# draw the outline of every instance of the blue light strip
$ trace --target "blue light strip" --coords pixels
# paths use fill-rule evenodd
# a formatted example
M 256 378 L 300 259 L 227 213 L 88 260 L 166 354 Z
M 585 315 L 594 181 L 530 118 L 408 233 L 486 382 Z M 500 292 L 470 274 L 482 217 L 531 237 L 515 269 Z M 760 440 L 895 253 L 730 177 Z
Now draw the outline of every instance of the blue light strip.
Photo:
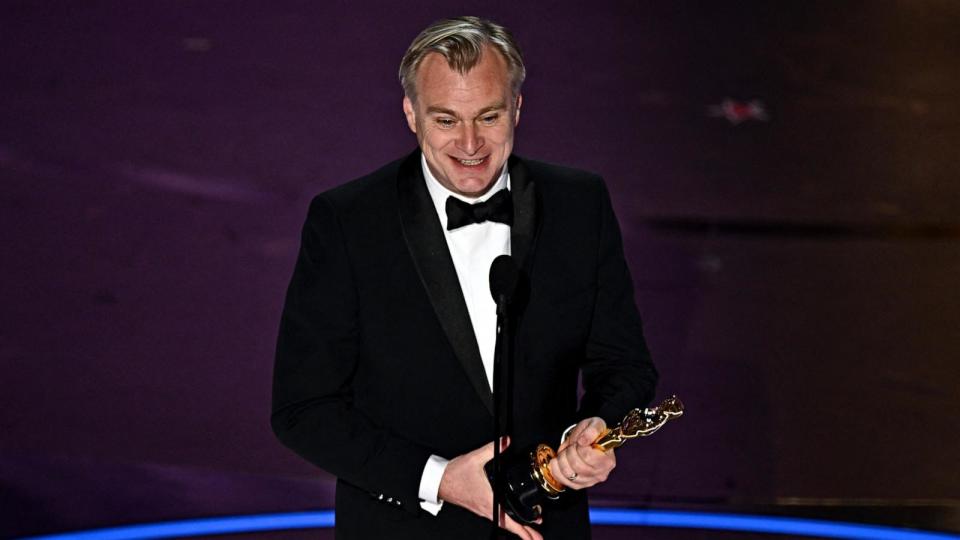
M 862 540 L 960 540 L 960 535 L 904 529 L 892 527 L 817 520 L 812 519 L 733 514 L 675 511 L 602 508 L 590 508 L 591 523 L 596 525 L 676 528 L 685 528 L 794 535 L 814 537 Z
M 960 540 L 960 535 L 879 526 L 796 518 L 733 514 L 678 511 L 602 508 L 590 508 L 590 518 L 592 525 L 607 526 L 682 528 L 747 532 L 859 540 Z M 331 528 L 334 524 L 334 511 L 320 511 L 196 519 L 116 527 L 76 532 L 29 537 L 20 540 L 147 540 L 300 529 Z
M 21 540 L 142 540 L 175 538 L 297 529 L 330 528 L 334 526 L 334 512 L 331 510 L 321 511 L 269 514 L 215 518 L 204 518 L 114 527 L 84 531 L 29 537 Z

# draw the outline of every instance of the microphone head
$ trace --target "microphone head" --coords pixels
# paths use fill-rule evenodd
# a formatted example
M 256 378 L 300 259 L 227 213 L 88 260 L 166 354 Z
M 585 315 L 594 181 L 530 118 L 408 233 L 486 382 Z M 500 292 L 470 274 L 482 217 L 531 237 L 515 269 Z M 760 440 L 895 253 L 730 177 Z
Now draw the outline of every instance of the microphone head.
M 509 300 L 516 288 L 519 278 L 519 271 L 513 259 L 510 255 L 500 255 L 492 262 L 489 277 L 491 293 L 495 302 L 500 303 L 501 299 Z

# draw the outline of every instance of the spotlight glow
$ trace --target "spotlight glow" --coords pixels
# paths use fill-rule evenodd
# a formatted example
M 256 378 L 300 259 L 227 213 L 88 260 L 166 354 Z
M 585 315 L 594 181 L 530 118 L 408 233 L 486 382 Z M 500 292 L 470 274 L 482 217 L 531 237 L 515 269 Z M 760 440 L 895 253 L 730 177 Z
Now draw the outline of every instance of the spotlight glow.
M 599 526 L 682 528 L 746 532 L 769 534 L 860 540 L 960 540 L 960 535 L 956 534 L 812 519 L 735 514 L 678 511 L 604 508 L 590 508 L 591 524 Z M 195 519 L 134 525 L 29 537 L 20 540 L 144 540 L 206 536 L 300 529 L 320 529 L 333 527 L 335 519 L 333 510 Z

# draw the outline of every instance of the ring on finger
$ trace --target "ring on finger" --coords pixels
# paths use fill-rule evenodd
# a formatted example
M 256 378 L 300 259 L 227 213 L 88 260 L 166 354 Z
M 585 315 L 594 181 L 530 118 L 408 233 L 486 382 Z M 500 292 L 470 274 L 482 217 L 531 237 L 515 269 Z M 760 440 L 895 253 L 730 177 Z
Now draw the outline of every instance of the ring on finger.
M 576 479 L 578 476 L 578 475 L 575 471 L 574 473 L 566 477 L 572 481 Z

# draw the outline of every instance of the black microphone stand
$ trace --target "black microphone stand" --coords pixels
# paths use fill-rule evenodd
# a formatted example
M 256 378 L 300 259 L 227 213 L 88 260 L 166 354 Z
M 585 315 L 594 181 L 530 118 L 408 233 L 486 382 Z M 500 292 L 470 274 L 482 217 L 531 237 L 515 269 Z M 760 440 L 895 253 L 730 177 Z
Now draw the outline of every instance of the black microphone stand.
M 493 476 L 492 527 L 491 538 L 499 538 L 499 518 L 500 508 L 498 496 L 503 490 L 500 444 L 501 437 L 508 433 L 511 422 L 512 399 L 511 392 L 511 332 L 508 306 L 518 280 L 518 271 L 511 257 L 507 255 L 500 255 L 491 266 L 490 279 L 491 292 L 497 306 L 496 339 L 493 366 L 493 423 L 494 433 Z
M 505 367 L 509 362 L 505 360 L 509 357 L 510 339 L 508 302 L 504 294 L 497 302 L 497 318 L 496 343 L 493 366 L 493 393 L 494 415 L 494 430 L 495 438 L 493 462 L 494 466 L 494 487 L 493 508 L 494 530 L 495 536 L 499 527 L 499 507 L 498 494 L 502 492 L 502 476 L 500 454 L 500 440 L 505 435 L 506 427 L 509 423 L 502 418 L 503 413 L 509 414 L 509 409 L 503 410 L 505 379 L 507 375 Z

